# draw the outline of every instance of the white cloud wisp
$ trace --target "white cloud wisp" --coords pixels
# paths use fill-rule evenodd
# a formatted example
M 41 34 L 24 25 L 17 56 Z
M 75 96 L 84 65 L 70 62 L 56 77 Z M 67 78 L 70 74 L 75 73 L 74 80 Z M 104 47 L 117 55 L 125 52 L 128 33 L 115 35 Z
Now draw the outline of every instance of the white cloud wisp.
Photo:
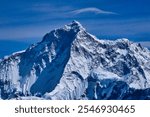
M 72 14 L 77 15 L 83 13 L 90 13 L 88 12 L 99 14 L 104 14 L 113 15 L 117 15 L 117 13 L 103 10 L 93 7 L 87 7 L 89 8 L 84 8 L 72 11 L 71 13 L 74 13 Z

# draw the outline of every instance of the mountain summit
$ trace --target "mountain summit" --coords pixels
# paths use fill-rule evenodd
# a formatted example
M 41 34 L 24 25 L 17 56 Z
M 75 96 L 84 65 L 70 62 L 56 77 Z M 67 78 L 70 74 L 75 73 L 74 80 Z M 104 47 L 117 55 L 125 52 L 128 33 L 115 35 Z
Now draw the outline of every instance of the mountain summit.
M 131 42 L 127 39 L 119 39 L 115 41 L 103 40 L 98 39 L 94 36 L 88 33 L 79 22 L 75 21 L 67 25 L 62 28 L 56 29 L 48 33 L 44 36 L 42 41 L 36 44 L 30 46 L 30 47 L 23 51 L 15 53 L 8 57 L 0 61 L 0 97 L 3 99 L 46 99 L 69 99 L 67 100 L 76 99 L 150 99 L 150 56 L 150 51 L 138 44 Z

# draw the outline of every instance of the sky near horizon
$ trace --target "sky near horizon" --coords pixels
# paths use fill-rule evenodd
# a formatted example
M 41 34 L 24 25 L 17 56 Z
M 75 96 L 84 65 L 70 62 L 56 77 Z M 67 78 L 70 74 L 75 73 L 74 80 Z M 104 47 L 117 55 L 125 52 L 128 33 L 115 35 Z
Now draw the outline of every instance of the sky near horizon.
M 110 39 L 123 38 L 127 38 L 133 41 L 139 42 L 143 42 L 150 46 L 150 0 L 10 0 L 0 0 L 0 40 L 6 40 L 29 41 L 41 40 L 44 35 L 52 30 L 52 29 L 61 27 L 66 24 L 70 23 L 71 21 L 76 20 L 80 22 L 87 30 L 89 32 L 95 35 L 100 38 Z

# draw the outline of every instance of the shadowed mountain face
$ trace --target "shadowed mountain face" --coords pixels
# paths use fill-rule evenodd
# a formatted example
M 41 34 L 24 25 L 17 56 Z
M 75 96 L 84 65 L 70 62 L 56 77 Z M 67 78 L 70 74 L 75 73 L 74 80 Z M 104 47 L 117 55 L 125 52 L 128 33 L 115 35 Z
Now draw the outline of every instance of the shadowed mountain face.
M 144 48 L 139 44 L 133 43 L 126 39 L 119 39 L 115 41 L 103 40 L 98 39 L 94 36 L 88 33 L 79 22 L 74 21 L 70 24 L 66 25 L 62 28 L 54 30 L 44 36 L 42 41 L 36 44 L 32 45 L 24 51 L 15 53 L 8 57 L 0 61 L 0 86 L 1 98 L 4 99 L 18 98 L 21 99 L 32 99 L 34 96 L 34 99 L 73 99 L 149 99 L 150 87 L 150 53 L 148 49 Z

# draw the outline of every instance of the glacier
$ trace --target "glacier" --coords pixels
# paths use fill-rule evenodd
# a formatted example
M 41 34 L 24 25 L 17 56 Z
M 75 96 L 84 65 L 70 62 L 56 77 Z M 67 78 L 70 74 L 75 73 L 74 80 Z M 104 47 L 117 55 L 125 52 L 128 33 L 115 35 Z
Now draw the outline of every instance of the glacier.
M 150 51 L 146 48 L 137 43 L 132 42 L 125 38 L 115 40 L 115 41 L 100 39 L 87 32 L 85 28 L 77 21 L 73 21 L 73 22 L 61 28 L 53 30 L 45 35 L 42 40 L 42 41 L 32 45 L 25 50 L 15 53 L 0 60 L 0 95 L 1 99 L 18 99 L 20 100 L 31 99 L 66 100 L 89 100 L 112 99 L 150 99 Z

